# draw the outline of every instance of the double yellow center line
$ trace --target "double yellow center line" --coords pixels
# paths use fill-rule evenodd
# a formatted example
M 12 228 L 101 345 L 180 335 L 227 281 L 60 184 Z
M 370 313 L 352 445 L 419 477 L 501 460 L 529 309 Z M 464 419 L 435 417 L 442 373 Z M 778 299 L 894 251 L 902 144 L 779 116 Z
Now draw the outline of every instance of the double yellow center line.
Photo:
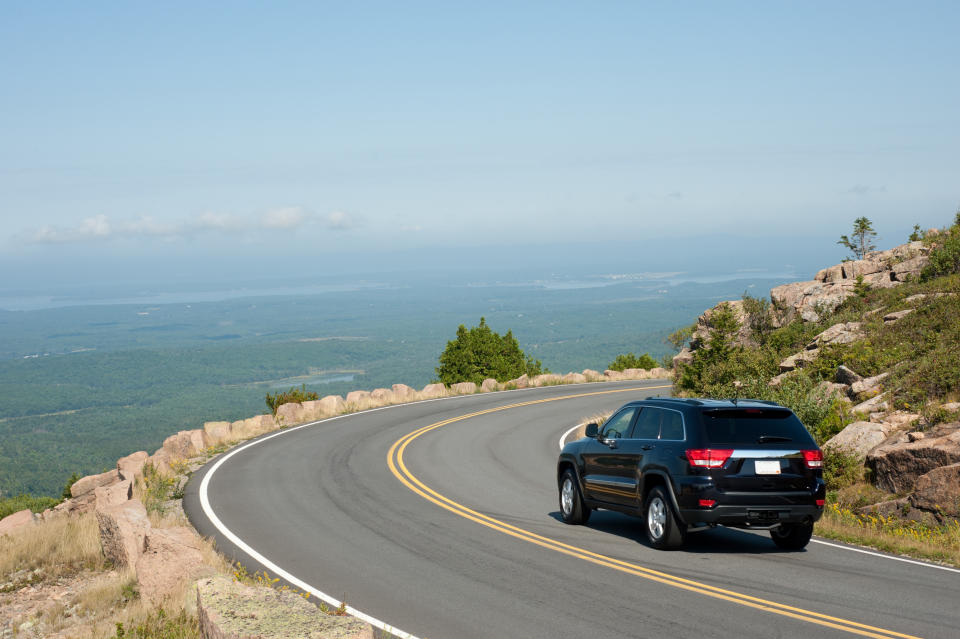
M 421 482 L 405 465 L 403 455 L 408 446 L 415 440 L 425 434 L 450 424 L 493 413 L 533 405 L 576 398 L 670 387 L 658 386 L 639 389 L 635 388 L 590 392 L 517 403 L 475 412 L 437 422 L 417 429 L 396 441 L 389 450 L 387 461 L 389 468 L 399 481 L 412 491 L 434 504 L 459 516 L 507 535 L 559 553 L 666 585 L 744 606 L 859 635 L 881 639 L 897 638 L 918 639 L 912 635 L 904 634 L 720 588 L 616 559 L 530 532 L 471 509 L 444 496 Z

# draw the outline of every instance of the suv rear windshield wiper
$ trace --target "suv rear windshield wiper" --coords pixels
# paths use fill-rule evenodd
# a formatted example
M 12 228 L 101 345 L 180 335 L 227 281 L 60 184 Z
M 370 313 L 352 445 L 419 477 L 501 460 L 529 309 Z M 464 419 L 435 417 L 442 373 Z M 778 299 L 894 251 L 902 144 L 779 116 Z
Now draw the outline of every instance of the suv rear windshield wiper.
M 774 435 L 761 435 L 757 440 L 758 443 L 787 442 L 791 441 L 793 440 L 789 437 Z

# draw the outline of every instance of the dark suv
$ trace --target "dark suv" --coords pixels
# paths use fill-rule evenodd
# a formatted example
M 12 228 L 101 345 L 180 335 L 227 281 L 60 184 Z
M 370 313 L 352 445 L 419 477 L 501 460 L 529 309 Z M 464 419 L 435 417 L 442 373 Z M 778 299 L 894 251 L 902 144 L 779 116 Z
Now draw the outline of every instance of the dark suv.
M 652 398 L 627 403 L 600 426 L 588 424 L 585 437 L 565 445 L 558 460 L 557 473 L 561 515 L 567 524 L 584 524 L 593 509 L 610 509 L 642 517 L 652 546 L 663 549 L 681 547 L 687 533 L 721 525 L 741 528 L 769 530 L 773 540 L 780 548 L 796 550 L 805 547 L 824 508 L 825 486 L 822 477 L 822 452 L 794 412 L 773 402 L 754 400 L 725 401 L 704 399 Z

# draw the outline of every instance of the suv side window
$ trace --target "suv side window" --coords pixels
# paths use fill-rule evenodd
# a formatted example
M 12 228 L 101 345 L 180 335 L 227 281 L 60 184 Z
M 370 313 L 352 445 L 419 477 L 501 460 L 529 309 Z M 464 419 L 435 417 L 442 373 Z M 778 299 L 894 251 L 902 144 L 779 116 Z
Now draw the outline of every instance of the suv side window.
M 664 411 L 658 408 L 650 407 L 643 407 L 632 433 L 631 437 L 637 439 L 657 439 L 660 432 L 660 428 L 661 418 Z
M 684 440 L 684 432 L 682 415 L 678 412 L 669 410 L 663 412 L 662 425 L 660 435 L 660 439 L 665 440 Z
M 606 421 L 603 426 L 602 431 L 602 437 L 606 439 L 619 439 L 628 436 L 630 426 L 636 411 L 635 407 L 630 407 L 621 411 Z

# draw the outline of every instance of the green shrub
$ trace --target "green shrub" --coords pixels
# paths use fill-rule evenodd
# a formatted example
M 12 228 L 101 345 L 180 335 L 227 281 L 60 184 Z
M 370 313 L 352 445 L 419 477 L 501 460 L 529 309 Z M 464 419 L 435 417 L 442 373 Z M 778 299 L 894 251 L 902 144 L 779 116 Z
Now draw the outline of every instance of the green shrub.
M 657 367 L 657 362 L 647 352 L 638 357 L 633 352 L 628 353 L 619 355 L 608 365 L 608 369 L 616 371 L 622 371 L 628 369 L 643 369 L 648 370 Z
M 482 383 L 484 379 L 493 378 L 500 382 L 508 381 L 526 374 L 530 377 L 544 373 L 541 362 L 525 355 L 511 331 L 502 336 L 491 330 L 482 316 L 479 325 L 468 329 L 462 324 L 458 327 L 456 338 L 448 342 L 439 359 L 439 366 L 435 369 L 439 381 L 447 385 L 462 382 Z
M 27 494 L 19 494 L 19 495 L 0 499 L 0 520 L 13 513 L 28 509 L 35 513 L 37 513 L 57 505 L 61 500 L 45 496 L 35 496 Z
M 68 479 L 60 496 L 64 499 L 68 499 L 72 497 L 71 489 L 73 484 L 77 481 L 83 477 L 78 473 L 74 471 Z
M 288 403 L 301 403 L 305 401 L 313 401 L 319 399 L 318 393 L 306 390 L 303 384 L 300 389 L 292 387 L 287 391 L 279 392 L 272 395 L 269 393 L 266 394 L 266 403 L 271 410 L 273 415 L 276 416 L 278 408 L 282 405 Z
M 921 280 L 926 281 L 949 274 L 960 273 L 960 220 L 950 228 L 927 239 L 932 248 L 929 257 L 929 263 L 921 273 Z M 960 218 L 960 212 L 957 217 Z
M 839 451 L 828 450 L 824 450 L 823 471 L 823 476 L 828 490 L 839 490 L 863 480 L 864 467 L 860 458 L 854 455 Z
M 164 513 L 166 509 L 166 502 L 172 498 L 175 485 L 174 479 L 160 473 L 152 463 L 148 462 L 143 465 L 141 483 L 143 490 L 142 501 L 146 510 L 150 512 Z

